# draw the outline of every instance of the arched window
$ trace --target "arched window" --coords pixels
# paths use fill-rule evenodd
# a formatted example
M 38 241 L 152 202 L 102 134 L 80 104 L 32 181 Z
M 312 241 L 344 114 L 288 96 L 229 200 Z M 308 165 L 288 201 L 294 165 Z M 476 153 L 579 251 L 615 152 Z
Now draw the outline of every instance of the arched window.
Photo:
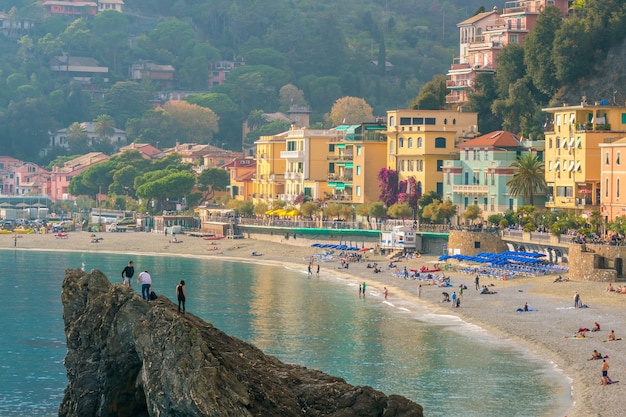
M 446 125 L 447 125 L 447 118 L 444 118 L 443 124 Z
M 446 138 L 440 137 L 436 138 L 435 139 L 435 148 L 441 148 L 445 149 L 446 147 Z
M 456 125 L 456 119 L 453 119 L 452 122 L 453 125 Z
M 391 140 L 389 142 L 389 152 L 390 154 L 394 154 L 394 142 L 395 141 Z
M 606 178 L 605 183 L 605 197 L 607 197 L 608 199 L 609 193 L 609 180 L 610 179 Z
M 418 148 L 422 148 L 423 144 L 423 140 L 420 136 L 417 140 L 417 146 Z
M 395 126 L 395 116 L 390 116 L 389 121 L 389 126 Z
M 404 146 L 404 138 L 401 137 L 397 140 L 399 141 L 398 144 L 399 148 L 403 148 Z
M 413 138 L 408 138 L 408 140 L 407 147 L 409 148 L 413 148 Z

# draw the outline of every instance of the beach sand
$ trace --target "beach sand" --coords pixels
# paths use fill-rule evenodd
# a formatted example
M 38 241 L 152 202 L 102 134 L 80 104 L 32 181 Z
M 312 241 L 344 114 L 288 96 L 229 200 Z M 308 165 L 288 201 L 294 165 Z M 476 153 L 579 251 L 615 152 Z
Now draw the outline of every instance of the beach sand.
M 489 288 L 499 293 L 491 295 L 481 295 L 475 290 L 474 276 L 448 271 L 454 287 L 423 286 L 420 298 L 417 293 L 419 281 L 395 276 L 388 266 L 389 261 L 384 257 L 366 252 L 367 262 L 349 264 L 349 270 L 338 269 L 339 262 L 321 262 L 321 273 L 336 275 L 355 282 L 367 282 L 368 288 L 375 288 L 381 293 L 387 287 L 389 301 L 400 300 L 411 303 L 422 303 L 434 311 L 456 315 L 467 322 L 475 324 L 495 335 L 554 363 L 571 381 L 574 406 L 566 415 L 570 417 L 587 417 L 591 416 L 618 417 L 626 415 L 626 401 L 624 397 L 626 382 L 626 313 L 626 296 L 607 292 L 603 283 L 577 281 L 575 276 L 569 276 L 568 282 L 554 283 L 555 276 L 525 277 L 503 280 L 481 278 L 481 285 L 494 284 Z M 67 239 L 58 239 L 52 234 L 42 235 L 0 235 L 0 248 L 23 250 L 50 250 L 124 253 L 128 254 L 183 255 L 214 257 L 295 267 L 306 271 L 310 256 L 321 251 L 316 248 L 263 240 L 247 239 L 208 241 L 198 237 L 177 236 L 182 243 L 170 243 L 171 237 L 153 233 L 100 233 L 101 241 L 93 243 L 89 232 L 71 232 Z M 588 361 L 594 349 L 609 357 L 609 376 L 619 384 L 600 386 L 601 360 Z M 442 290 L 451 293 L 461 284 L 467 285 L 460 308 L 451 308 L 449 303 L 440 303 Z M 432 267 L 439 256 L 426 256 L 398 262 L 399 268 L 416 269 L 422 266 Z M 595 322 L 600 323 L 602 330 L 598 332 L 587 332 L 587 338 L 580 340 L 572 337 L 580 327 L 593 328 Z M 575 292 L 579 293 L 582 300 L 589 308 L 573 309 L 573 299 Z M 382 268 L 382 273 L 376 274 L 365 266 L 368 262 L 377 262 Z M 613 328 L 622 341 L 606 342 L 607 336 Z M 515 312 L 527 302 L 537 312 L 525 313 Z M 298 245 L 305 245 L 304 240 L 299 238 Z M 252 252 L 263 255 L 252 257 Z

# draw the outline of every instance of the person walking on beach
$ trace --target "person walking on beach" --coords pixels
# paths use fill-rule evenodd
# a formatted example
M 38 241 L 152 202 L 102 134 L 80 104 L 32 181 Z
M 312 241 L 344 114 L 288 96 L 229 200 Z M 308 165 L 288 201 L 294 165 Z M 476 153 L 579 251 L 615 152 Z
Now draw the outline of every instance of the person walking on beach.
M 474 278 L 475 286 L 476 290 L 480 290 L 479 279 L 479 275 L 476 275 L 475 280 Z
M 422 286 L 420 283 L 418 286 L 418 298 L 421 298 L 422 292 Z
M 142 294 L 142 298 L 147 301 L 151 300 L 150 299 L 150 294 L 152 286 L 152 280 L 150 275 L 146 269 L 138 275 L 138 285 L 140 282 L 141 286 Z
M 579 308 L 580 297 L 578 293 L 576 292 L 575 291 L 574 300 L 574 308 Z
M 181 304 L 182 306 L 182 314 L 185 314 L 185 308 L 186 294 L 185 281 L 183 280 L 182 279 L 176 287 L 176 294 L 178 302 L 178 312 L 181 313 Z
M 452 292 L 454 293 L 451 296 L 451 307 L 455 308 L 456 306 L 457 296 L 456 292 Z
M 366 284 L 364 281 L 362 284 L 362 294 L 365 295 L 366 289 Z
M 122 281 L 123 285 L 131 287 L 131 280 L 134 274 L 134 270 L 133 261 L 129 261 L 127 266 L 123 269 L 122 274 Z
M 387 300 L 388 295 L 388 291 L 386 287 L 384 287 L 384 299 Z
M 317 265 L 316 276 L 319 277 L 320 269 L 320 264 L 318 263 Z
M 312 269 L 311 264 L 309 264 L 308 269 L 308 276 L 310 277 L 312 274 Z

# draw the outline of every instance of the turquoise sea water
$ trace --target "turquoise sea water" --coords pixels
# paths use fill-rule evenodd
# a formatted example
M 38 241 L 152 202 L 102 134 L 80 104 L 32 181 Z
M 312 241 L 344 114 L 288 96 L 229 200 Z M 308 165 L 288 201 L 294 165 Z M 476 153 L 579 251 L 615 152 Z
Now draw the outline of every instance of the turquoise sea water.
M 60 297 L 62 279 L 66 268 L 100 269 L 114 282 L 119 282 L 121 270 L 129 259 L 133 259 L 137 270 L 149 269 L 153 278 L 155 291 L 172 299 L 177 281 L 185 278 L 188 295 L 187 309 L 229 334 L 247 341 L 286 362 L 299 364 L 339 376 L 356 385 L 369 385 L 388 394 L 401 394 L 423 405 L 427 416 L 561 416 L 569 401 L 567 381 L 544 361 L 531 357 L 477 328 L 450 317 L 432 314 L 420 306 L 399 300 L 383 302 L 381 294 L 369 289 L 366 298 L 359 297 L 356 284 L 330 276 L 309 279 L 305 272 L 264 265 L 224 262 L 212 259 L 20 251 L 0 251 L 0 277 L 2 284 L 0 295 L 0 416 L 56 416 L 66 382 L 63 360 L 66 351 Z

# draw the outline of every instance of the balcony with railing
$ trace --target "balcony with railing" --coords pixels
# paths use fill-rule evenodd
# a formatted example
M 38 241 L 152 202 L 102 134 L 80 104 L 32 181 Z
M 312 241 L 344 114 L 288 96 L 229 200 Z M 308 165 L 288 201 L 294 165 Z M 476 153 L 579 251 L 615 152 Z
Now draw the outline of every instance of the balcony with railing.
M 450 89 L 459 88 L 465 88 L 469 87 L 470 83 L 470 79 L 451 79 L 446 81 L 446 87 Z
M 280 158 L 283 159 L 304 159 L 304 152 L 302 151 L 293 150 L 289 151 L 281 151 L 280 154 Z
M 514 14 L 530 13 L 534 14 L 537 13 L 541 13 L 543 6 L 543 2 L 536 0 L 523 0 L 519 1 L 510 1 L 505 3 L 501 15 Z
M 446 95 L 446 103 L 450 104 L 459 103 L 463 101 L 463 99 L 461 95 L 457 93 L 453 93 L 453 94 Z
M 348 153 L 332 154 L 327 155 L 327 160 L 332 161 L 353 161 L 354 157 L 352 152 Z
M 303 178 L 303 173 L 299 172 L 286 172 L 284 175 L 285 179 L 288 180 L 299 180 Z
M 485 185 L 453 185 L 453 193 L 466 194 L 487 194 L 489 191 L 489 186 Z

